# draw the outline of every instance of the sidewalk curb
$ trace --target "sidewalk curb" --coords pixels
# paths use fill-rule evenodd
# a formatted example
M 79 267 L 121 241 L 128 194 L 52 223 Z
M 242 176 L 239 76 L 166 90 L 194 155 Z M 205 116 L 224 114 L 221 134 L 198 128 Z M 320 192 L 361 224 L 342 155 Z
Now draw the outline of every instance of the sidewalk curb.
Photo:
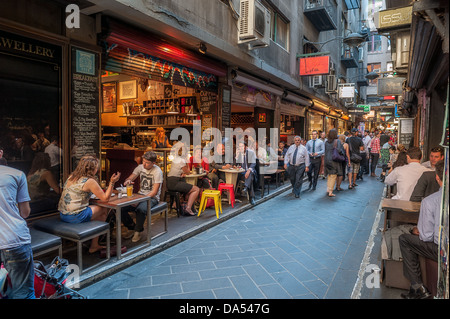
M 190 238 L 209 229 L 226 221 L 283 193 L 292 188 L 291 184 L 288 181 L 286 184 L 279 187 L 270 194 L 266 195 L 262 198 L 256 200 L 256 205 L 254 206 L 248 204 L 217 219 L 212 220 L 203 224 L 190 229 L 184 232 L 180 233 L 165 241 L 153 246 L 153 245 L 143 248 L 130 255 L 114 261 L 106 265 L 93 270 L 81 276 L 78 284 L 80 289 L 86 288 L 86 287 L 110 276 L 145 259 L 146 259 Z

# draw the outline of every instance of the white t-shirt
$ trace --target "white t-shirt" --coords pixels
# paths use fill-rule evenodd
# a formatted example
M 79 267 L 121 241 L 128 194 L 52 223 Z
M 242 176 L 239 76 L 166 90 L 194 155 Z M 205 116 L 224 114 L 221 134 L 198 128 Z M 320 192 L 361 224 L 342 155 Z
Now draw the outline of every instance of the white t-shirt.
M 26 177 L 24 173 L 16 169 L 1 165 L 0 166 L 0 250 L 11 249 L 27 244 L 31 244 L 31 236 L 26 222 L 20 215 L 17 203 L 27 202 L 30 201 L 28 190 Z
M 432 170 L 426 168 L 417 162 L 413 162 L 406 165 L 395 168 L 385 179 L 385 184 L 392 186 L 397 183 L 397 194 L 391 198 L 396 199 L 405 200 L 409 201 L 415 186 L 416 186 L 417 182 L 422 175 L 423 172 Z
M 183 167 L 185 167 L 187 163 L 185 159 L 181 157 L 177 157 L 172 161 L 171 166 L 171 168 L 167 176 L 170 177 L 181 177 L 181 176 L 183 173 Z
M 144 195 L 149 194 L 152 190 L 153 184 L 160 184 L 157 194 L 156 193 L 155 197 L 159 202 L 162 187 L 163 179 L 163 175 L 162 171 L 159 166 L 155 165 L 149 170 L 145 169 L 141 163 L 134 169 L 133 174 L 134 174 L 140 177 L 140 189 L 138 193 Z

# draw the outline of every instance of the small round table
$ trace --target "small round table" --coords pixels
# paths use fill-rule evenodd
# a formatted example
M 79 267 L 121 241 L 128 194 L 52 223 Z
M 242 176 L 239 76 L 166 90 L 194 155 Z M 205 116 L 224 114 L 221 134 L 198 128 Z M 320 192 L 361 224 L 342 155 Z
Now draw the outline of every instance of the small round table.
M 207 176 L 206 175 L 206 173 L 201 173 L 203 174 L 190 174 L 185 176 L 185 178 L 186 182 L 190 184 L 195 186 L 197 185 L 197 181 L 199 177 Z

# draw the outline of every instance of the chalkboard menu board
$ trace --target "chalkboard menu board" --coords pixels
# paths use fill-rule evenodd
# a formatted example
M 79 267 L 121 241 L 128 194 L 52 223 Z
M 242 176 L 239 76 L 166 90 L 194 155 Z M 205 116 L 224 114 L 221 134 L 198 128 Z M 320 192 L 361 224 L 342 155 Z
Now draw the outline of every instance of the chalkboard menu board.
M 89 154 L 99 157 L 100 150 L 99 145 L 99 76 L 98 68 L 99 56 L 97 53 L 75 47 L 72 47 L 71 52 L 71 121 L 72 125 L 71 130 L 71 138 L 72 147 L 71 151 L 72 157 L 71 163 L 73 171 L 82 156 Z
M 231 127 L 231 88 L 229 87 L 223 87 L 222 94 L 222 129 L 229 128 Z
M 408 148 L 409 145 L 414 135 L 414 119 L 410 118 L 399 118 L 398 142 L 398 143 L 403 145 Z

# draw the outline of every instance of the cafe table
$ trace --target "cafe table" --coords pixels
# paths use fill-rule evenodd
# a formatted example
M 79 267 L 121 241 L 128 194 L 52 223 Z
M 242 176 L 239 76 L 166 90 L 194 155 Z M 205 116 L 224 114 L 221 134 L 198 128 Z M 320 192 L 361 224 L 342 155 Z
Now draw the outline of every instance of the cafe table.
M 245 170 L 241 168 L 239 169 L 229 168 L 231 169 L 220 169 L 218 170 L 225 173 L 226 183 L 228 184 L 232 184 L 234 187 L 235 190 L 238 176 L 238 174 L 244 172 Z
M 421 203 L 404 200 L 392 199 L 388 198 L 384 198 L 382 201 L 381 208 L 384 209 L 385 213 L 384 229 L 386 229 L 388 219 L 389 220 L 407 223 L 417 223 L 418 221 Z
M 136 204 L 147 201 L 147 227 L 150 227 L 151 223 L 151 198 L 150 196 L 133 193 L 131 197 L 126 196 L 124 193 L 122 197 L 117 196 L 111 197 L 109 201 L 103 201 L 96 199 L 91 199 L 91 204 L 94 204 L 98 206 L 107 208 L 115 210 L 116 224 L 116 248 L 117 246 L 116 255 L 117 259 L 122 259 L 121 249 L 122 245 L 121 230 L 121 209 L 126 206 Z M 147 241 L 144 245 L 149 245 L 151 240 L 150 236 L 148 236 Z M 127 254 L 131 252 L 136 249 L 127 252 Z
M 188 183 L 195 186 L 197 185 L 197 181 L 199 177 L 207 176 L 206 175 L 206 173 L 196 174 L 195 172 L 194 174 L 190 174 L 185 176 L 186 183 Z

